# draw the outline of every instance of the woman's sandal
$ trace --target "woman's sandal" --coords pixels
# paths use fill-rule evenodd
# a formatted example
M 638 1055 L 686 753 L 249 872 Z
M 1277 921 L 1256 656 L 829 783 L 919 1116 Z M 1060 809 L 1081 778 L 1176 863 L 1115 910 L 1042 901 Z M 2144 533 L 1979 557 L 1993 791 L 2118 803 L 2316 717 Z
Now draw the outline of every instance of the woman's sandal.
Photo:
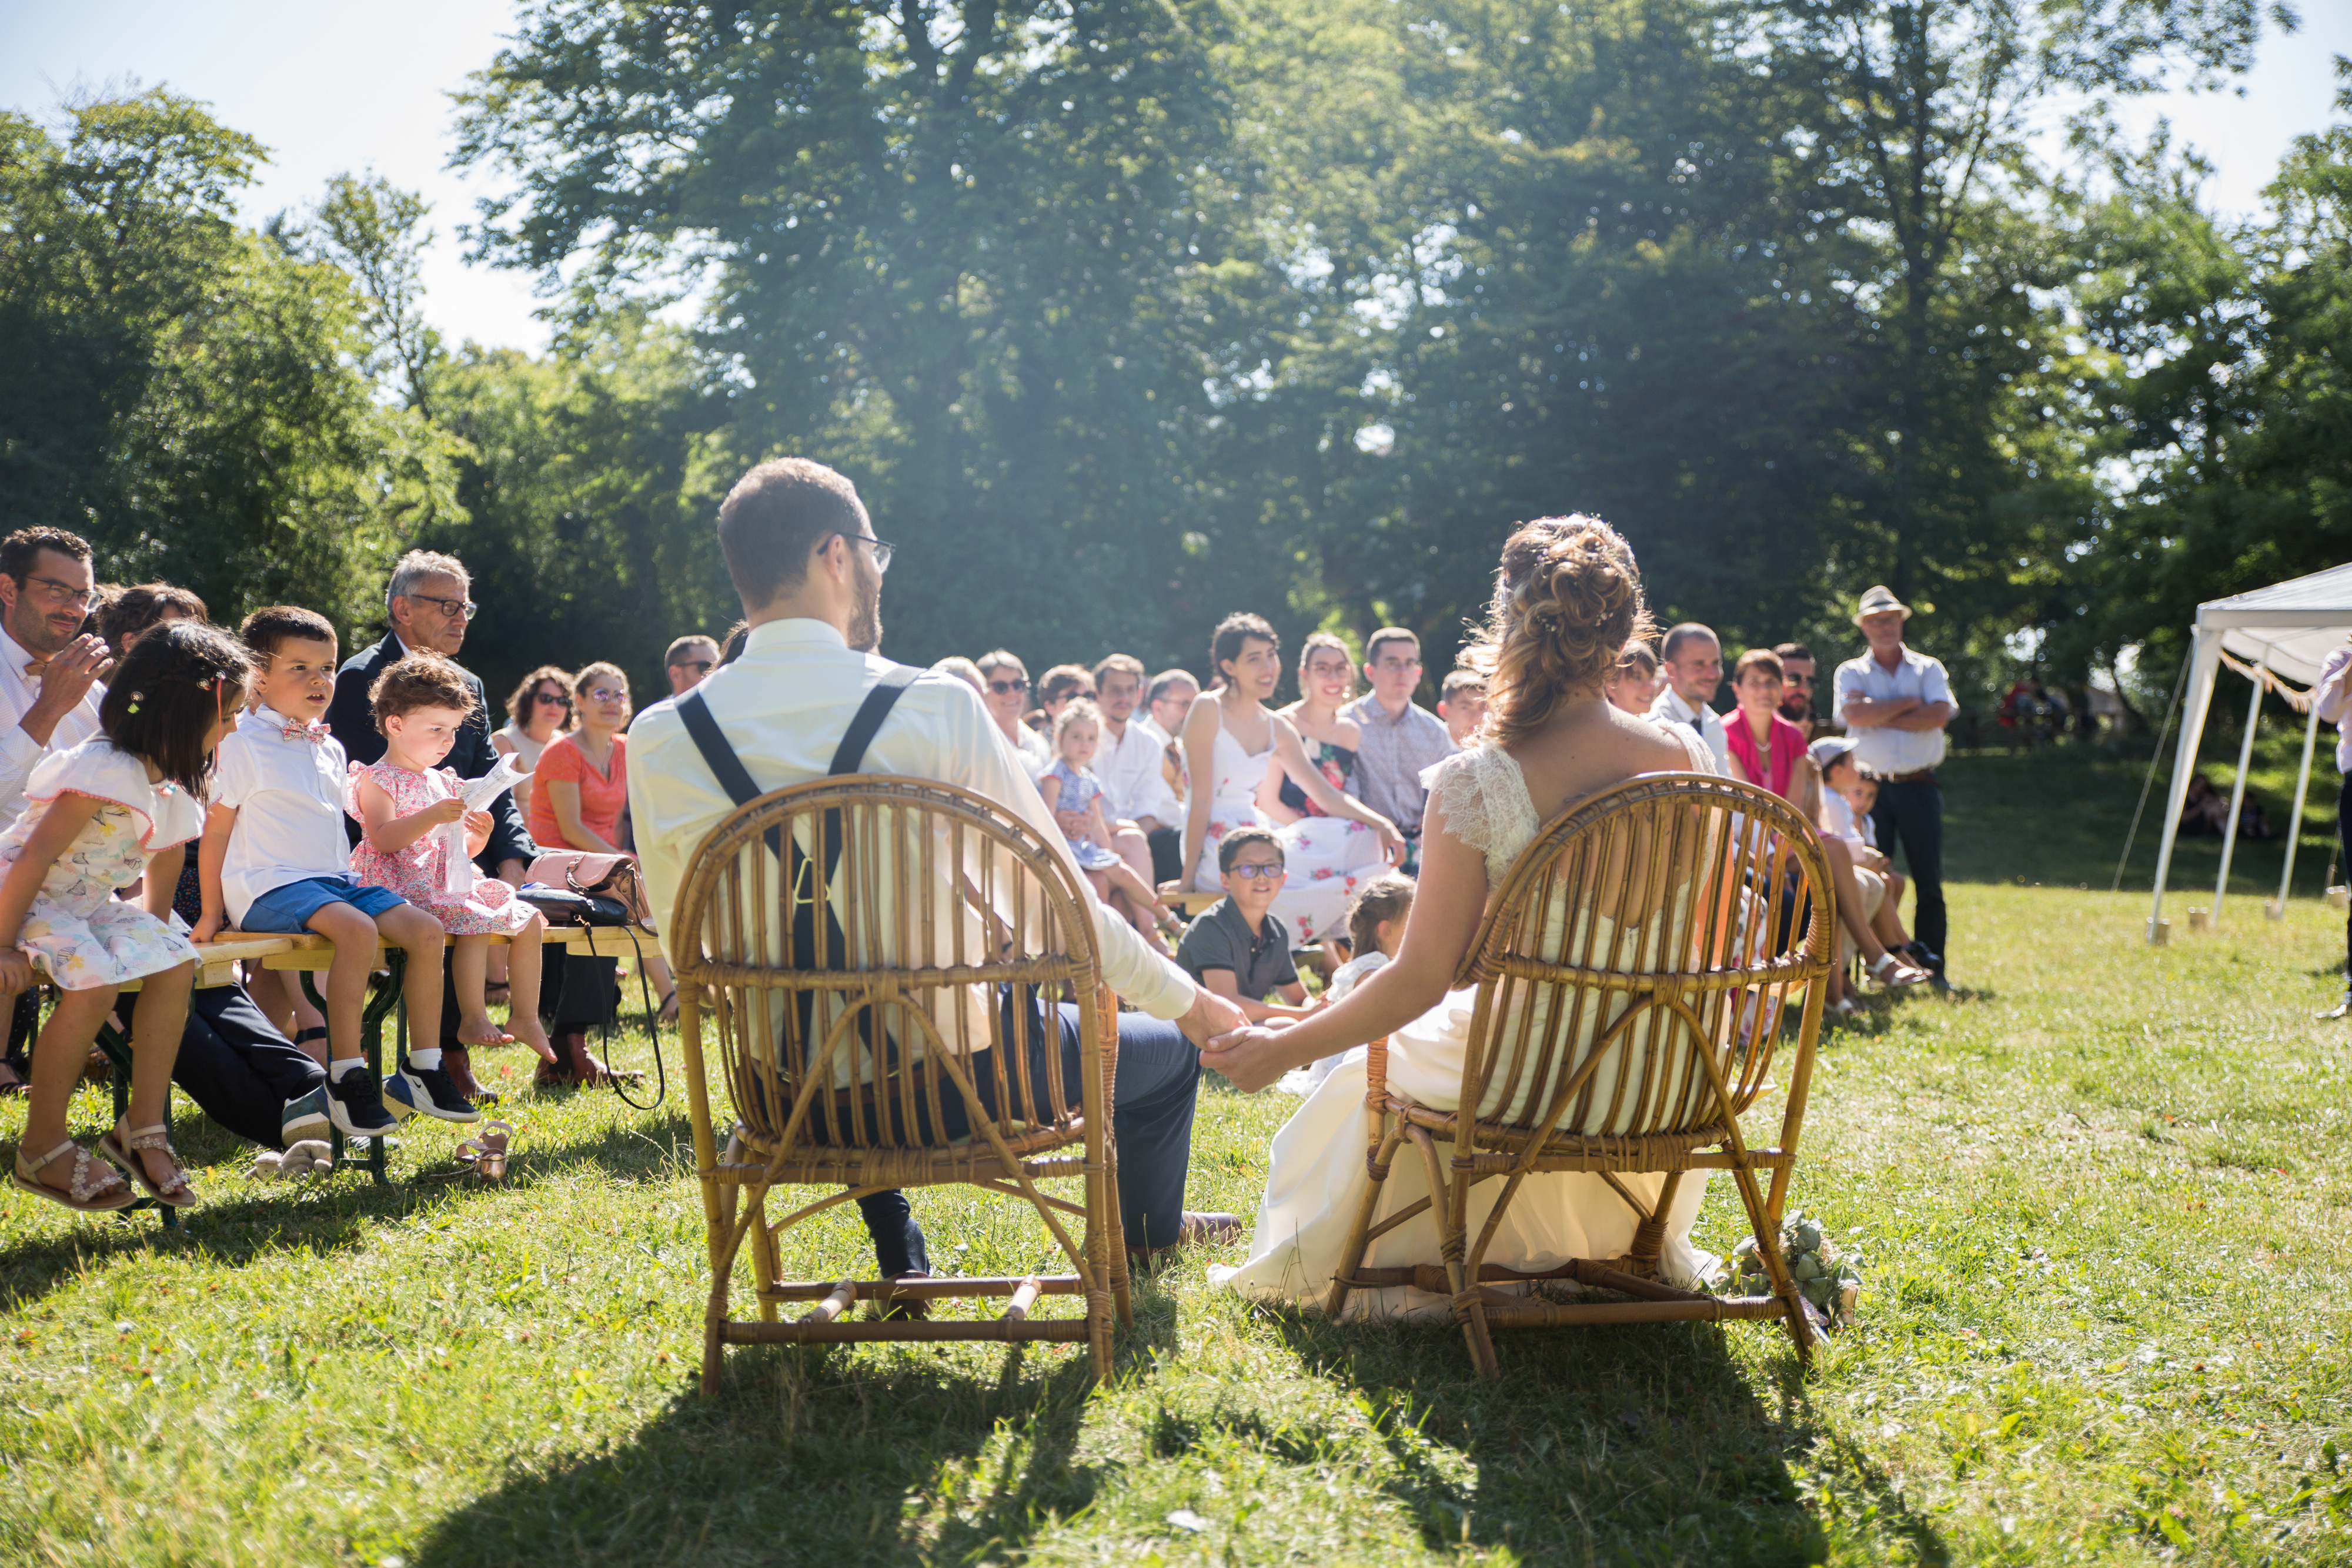
M 513 1128 L 502 1121 L 493 1121 L 485 1124 L 479 1136 L 460 1142 L 454 1151 L 462 1166 L 459 1171 L 448 1174 L 461 1176 L 469 1173 L 485 1184 L 495 1183 L 502 1179 L 506 1172 L 507 1153 Z
M 81 1213 L 112 1212 L 128 1207 L 137 1199 L 132 1188 L 102 1161 L 92 1159 L 89 1152 L 68 1138 L 29 1165 L 20 1145 L 11 1171 L 13 1183 L 18 1189 Z M 61 1191 L 38 1179 L 39 1172 L 68 1153 L 74 1156 L 68 1189 Z
M 1867 967 L 1866 973 L 1875 983 L 1886 988 L 1895 988 L 1922 984 L 1932 977 L 1929 972 L 1913 967 L 1898 958 L 1890 951 L 1882 954 L 1881 957 Z
M 677 1020 L 680 1006 L 677 990 L 674 987 L 664 998 L 657 1015 L 659 1023 L 673 1026 Z
M 169 1142 L 168 1127 L 161 1124 L 130 1130 L 126 1142 L 121 1124 L 106 1132 L 100 1143 L 100 1153 L 159 1204 L 177 1208 L 194 1207 L 198 1202 Z M 159 1185 L 149 1177 L 142 1154 L 148 1151 L 160 1151 L 173 1161 L 172 1174 Z

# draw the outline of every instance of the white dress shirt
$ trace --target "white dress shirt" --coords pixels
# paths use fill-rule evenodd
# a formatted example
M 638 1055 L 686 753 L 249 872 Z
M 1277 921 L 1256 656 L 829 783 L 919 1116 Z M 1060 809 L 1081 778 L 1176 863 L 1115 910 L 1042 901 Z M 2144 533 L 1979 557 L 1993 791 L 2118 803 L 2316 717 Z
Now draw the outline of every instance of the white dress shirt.
M 349 769 L 345 751 L 320 723 L 310 727 L 317 739 L 289 738 L 285 730 L 295 722 L 264 706 L 245 716 L 219 745 L 213 801 L 238 811 L 225 851 L 221 876 L 223 899 L 232 924 L 240 927 L 252 904 L 269 892 L 310 878 L 349 875 L 351 846 L 345 824 Z
M 1938 767 L 1947 753 L 1944 729 L 1910 730 L 1886 726 L 1858 727 L 1845 717 L 1847 705 L 1857 697 L 1881 703 L 1917 697 L 1924 705 L 1953 702 L 1947 672 L 1939 661 L 1904 647 L 1897 666 L 1890 672 L 1870 652 L 1838 665 L 1834 677 L 1833 710 L 1855 740 L 1854 758 L 1861 765 L 1885 777 Z
M 753 781 L 765 791 L 821 778 L 865 696 L 890 665 L 878 655 L 850 651 L 836 628 L 811 619 L 788 619 L 752 627 L 740 659 L 716 671 L 697 689 Z M 1034 831 L 1068 865 L 1079 889 L 1088 888 L 1035 786 L 971 685 L 952 676 L 927 674 L 904 691 L 868 747 L 859 770 L 957 784 L 996 802 Z M 657 705 L 638 716 L 630 731 L 629 794 L 638 853 L 666 946 L 677 928 L 671 914 L 692 852 L 704 835 L 735 807 L 711 773 L 673 706 Z M 1194 1003 L 1194 986 L 1181 969 L 1150 947 L 1125 918 L 1090 899 L 1106 983 L 1138 1009 L 1164 1020 L 1181 1017 Z M 966 951 L 986 950 L 976 916 L 960 897 L 940 897 L 941 920 L 966 923 Z M 841 925 L 855 945 L 862 932 L 892 930 L 887 913 L 843 915 Z M 969 1003 L 982 1018 L 994 1000 L 974 987 Z
M 0 828 L 13 822 L 25 810 L 25 786 L 32 769 L 47 752 L 68 750 L 98 733 L 101 687 L 94 683 L 79 706 L 59 718 L 45 746 L 21 728 L 21 721 L 40 695 L 41 681 L 26 674 L 36 657 L 0 628 Z
M 2314 692 L 2319 720 L 2336 725 L 2340 733 L 2335 758 L 2340 773 L 2352 774 L 2352 647 L 2340 647 L 2329 653 Z
M 1716 757 L 1718 771 L 1727 777 L 1730 776 L 1728 739 L 1721 717 L 1715 710 L 1704 706 L 1694 709 L 1669 685 L 1654 700 L 1648 716 L 1652 720 L 1674 727 L 1695 727 Z
M 1103 787 L 1108 814 L 1114 820 L 1156 819 L 1160 826 L 1182 830 L 1185 812 L 1167 783 L 1162 768 L 1166 737 L 1149 718 L 1138 713 L 1127 721 L 1124 735 L 1114 735 L 1108 721 L 1101 727 L 1101 739 L 1092 768 Z

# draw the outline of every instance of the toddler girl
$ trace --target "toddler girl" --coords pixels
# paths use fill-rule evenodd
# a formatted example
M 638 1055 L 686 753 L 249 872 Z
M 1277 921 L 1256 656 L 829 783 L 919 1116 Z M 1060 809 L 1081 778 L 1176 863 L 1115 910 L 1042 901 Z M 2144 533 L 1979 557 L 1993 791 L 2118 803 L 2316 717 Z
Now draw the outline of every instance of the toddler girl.
M 539 1018 L 544 917 L 507 883 L 478 873 L 471 858 L 481 852 L 492 822 L 488 811 L 467 811 L 457 775 L 439 767 L 476 707 L 476 694 L 458 668 L 436 653 L 413 653 L 383 672 L 370 690 L 374 720 L 387 745 L 381 762 L 351 765 L 348 810 L 365 830 L 352 857 L 352 875 L 362 883 L 388 889 L 433 915 L 453 940 L 450 980 L 460 1015 L 457 1039 L 468 1047 L 525 1040 L 545 1063 L 556 1059 Z M 486 995 L 488 958 L 492 936 L 509 936 L 510 1036 L 490 1019 Z M 463 831 L 462 843 L 453 842 L 452 824 Z
M 80 1068 L 123 983 L 142 981 L 132 1014 L 132 1067 L 128 1114 L 101 1138 L 100 1153 L 154 1200 L 179 1208 L 196 1201 L 168 1141 L 168 1095 L 194 977 L 195 949 L 167 923 L 185 847 L 203 829 L 202 795 L 221 736 L 234 727 L 250 668 L 238 645 L 211 627 L 185 620 L 150 630 L 123 656 L 100 706 L 100 733 L 79 746 L 44 757 L 28 778 L 26 811 L 0 837 L 0 989 L 19 994 L 32 987 L 37 965 L 63 993 L 35 1046 L 27 1127 L 13 1165 L 16 1187 L 84 1213 L 121 1208 L 137 1200 L 129 1184 L 91 1159 L 66 1133 L 67 1104 Z M 143 876 L 144 897 L 136 904 L 113 896 Z
M 1038 788 L 1050 812 L 1079 812 L 1087 816 L 1086 831 L 1069 841 L 1075 858 L 1102 899 L 1122 912 L 1136 927 L 1166 951 L 1160 931 L 1181 931 L 1171 914 L 1160 900 L 1154 888 L 1108 845 L 1112 835 L 1101 807 L 1102 786 L 1088 767 L 1100 741 L 1100 711 L 1092 701 L 1080 697 L 1067 701 L 1055 721 L 1055 762 L 1038 776 Z
M 1373 878 L 1356 894 L 1347 912 L 1349 941 L 1353 956 L 1334 971 L 1321 998 L 1326 1004 L 1342 999 L 1365 978 L 1392 958 L 1400 947 L 1416 888 L 1415 879 L 1405 873 L 1389 871 Z M 1363 1050 L 1360 1045 L 1286 1073 L 1276 1087 L 1301 1095 L 1311 1094 L 1341 1062 Z

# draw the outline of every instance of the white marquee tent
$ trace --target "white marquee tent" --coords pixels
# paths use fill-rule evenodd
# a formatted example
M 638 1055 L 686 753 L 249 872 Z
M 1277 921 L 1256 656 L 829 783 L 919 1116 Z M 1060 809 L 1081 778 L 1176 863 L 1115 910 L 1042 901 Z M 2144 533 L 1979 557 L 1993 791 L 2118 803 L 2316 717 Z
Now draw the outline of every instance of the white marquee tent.
M 2168 797 L 2147 937 L 2155 942 L 2178 826 L 2223 652 L 2305 687 L 2316 685 L 2328 652 L 2343 644 L 2352 626 L 2352 562 L 2199 606 L 2187 699 Z M 2231 800 L 2230 818 L 2212 905 L 2217 922 L 2229 873 L 2263 688 L 2258 680 L 2253 687 Z M 2315 704 L 2305 732 L 2279 894 L 2282 906 L 2287 894 L 2313 759 L 2318 723 Z

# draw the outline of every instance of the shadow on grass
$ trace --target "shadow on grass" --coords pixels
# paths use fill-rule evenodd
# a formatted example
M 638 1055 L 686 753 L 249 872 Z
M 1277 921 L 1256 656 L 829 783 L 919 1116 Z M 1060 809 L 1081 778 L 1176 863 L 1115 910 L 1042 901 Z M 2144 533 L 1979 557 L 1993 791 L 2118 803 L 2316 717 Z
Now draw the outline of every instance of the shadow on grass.
M 1685 1563 L 1822 1562 L 1829 1544 L 1819 1519 L 1800 1494 L 1794 1463 L 1818 1438 L 1796 1363 L 1779 1325 L 1679 1323 L 1580 1330 L 1500 1330 L 1501 1377 L 1490 1384 L 1475 1377 L 1462 1333 L 1452 1325 L 1331 1324 L 1317 1317 L 1284 1319 L 1279 1331 L 1315 1374 L 1355 1391 L 1391 1455 L 1387 1489 L 1416 1520 L 1432 1551 L 1507 1548 L 1531 1562 Z M 1776 1341 L 1777 1397 L 1768 1404 L 1749 1383 L 1726 1336 L 1761 1334 Z M 1924 1563 L 1948 1561 L 1943 1543 L 1923 1519 L 1906 1523 Z M 1162 1423 L 1161 1445 L 1199 1437 Z M 1277 1435 L 1264 1445 L 1275 1454 L 1296 1435 Z
M 499 1563 L 663 1564 L 684 1562 L 916 1564 L 1018 1559 L 1034 1536 L 1091 1504 L 1120 1461 L 1076 1457 L 1092 1373 L 1084 1346 L 964 1345 L 742 1347 L 729 1350 L 718 1398 L 682 1392 L 625 1442 L 517 1474 L 441 1521 L 409 1559 L 415 1568 L 476 1568 Z M 1176 1350 L 1176 1303 L 1150 1275 L 1135 1280 L 1135 1328 L 1118 1335 L 1119 1375 L 1131 1375 Z

